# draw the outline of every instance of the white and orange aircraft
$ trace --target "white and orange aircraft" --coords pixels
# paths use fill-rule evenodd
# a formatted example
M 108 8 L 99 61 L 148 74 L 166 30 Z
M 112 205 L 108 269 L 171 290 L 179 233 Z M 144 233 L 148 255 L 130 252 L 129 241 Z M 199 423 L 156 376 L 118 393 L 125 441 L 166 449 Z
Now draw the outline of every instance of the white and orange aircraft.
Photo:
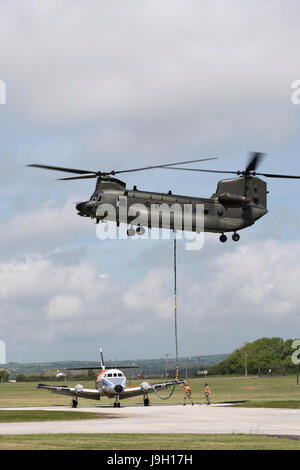
M 126 386 L 126 378 L 123 372 L 116 368 L 112 368 L 106 369 L 104 363 L 102 349 L 100 349 L 100 364 L 101 370 L 97 376 L 95 382 L 95 389 L 86 389 L 80 384 L 78 384 L 73 388 L 62 385 L 63 386 L 55 386 L 44 384 L 38 384 L 36 388 L 49 390 L 53 393 L 71 396 L 72 398 L 72 407 L 76 408 L 78 404 L 78 398 L 84 398 L 98 400 L 102 397 L 115 398 L 114 407 L 120 407 L 120 401 L 118 400 L 139 396 L 143 396 L 145 406 L 149 406 L 150 402 L 148 396 L 149 393 L 154 392 L 154 390 L 185 383 L 183 380 L 176 380 L 154 384 L 150 384 L 144 381 L 138 386 Z M 79 368 L 67 370 L 81 370 L 96 369 L 96 367 Z M 126 368 L 136 368 L 136 366 L 123 367 Z

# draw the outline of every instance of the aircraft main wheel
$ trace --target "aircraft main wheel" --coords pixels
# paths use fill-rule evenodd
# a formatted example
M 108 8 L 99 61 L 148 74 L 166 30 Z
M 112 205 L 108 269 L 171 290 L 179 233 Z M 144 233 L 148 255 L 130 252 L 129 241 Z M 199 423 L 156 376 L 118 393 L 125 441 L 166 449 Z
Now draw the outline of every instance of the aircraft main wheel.
M 234 233 L 232 236 L 232 240 L 236 242 L 240 240 L 240 235 L 238 233 Z
M 222 234 L 219 238 L 220 242 L 225 243 L 227 240 L 227 236 L 224 234 Z
M 78 400 L 74 398 L 72 401 L 72 408 L 77 408 L 78 404 Z
M 150 403 L 149 398 L 144 398 L 144 406 L 149 406 Z
M 120 403 L 118 401 L 117 406 L 119 409 L 120 407 Z
M 114 406 L 116 409 L 117 405 L 117 402 L 114 402 Z

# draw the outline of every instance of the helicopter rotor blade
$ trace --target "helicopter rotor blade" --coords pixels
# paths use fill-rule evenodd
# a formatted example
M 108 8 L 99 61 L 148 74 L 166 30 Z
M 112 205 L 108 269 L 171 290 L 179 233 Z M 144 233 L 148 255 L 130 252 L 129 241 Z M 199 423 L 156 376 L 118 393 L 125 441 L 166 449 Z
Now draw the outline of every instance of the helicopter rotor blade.
M 97 176 L 95 173 L 94 175 L 89 175 L 76 177 L 60 178 L 56 179 L 62 181 L 70 180 L 87 179 L 92 178 L 96 178 Z
M 61 167 L 44 165 L 38 164 L 30 164 L 26 166 L 29 167 L 33 167 L 37 168 L 53 170 L 67 172 L 78 174 L 96 174 L 97 176 L 97 172 L 93 171 L 84 170 L 78 169 L 74 169 Z
M 259 173 L 255 173 L 255 175 L 258 175 L 266 177 L 274 178 L 278 178 L 295 179 L 300 179 L 300 176 L 294 175 L 287 175 L 275 174 Z
M 202 172 L 214 173 L 231 174 L 250 176 L 261 176 L 273 178 L 277 178 L 296 179 L 300 179 L 300 176 L 294 175 L 289 175 L 273 174 L 252 172 L 249 173 L 245 171 L 223 171 L 219 170 L 199 169 L 189 168 L 171 167 L 167 167 L 164 169 L 170 169 L 187 171 Z
M 173 163 L 158 165 L 154 165 L 145 167 L 123 170 L 113 170 L 108 172 L 94 171 L 85 170 L 46 165 L 36 164 L 30 164 L 26 167 L 32 167 L 50 170 L 60 171 L 64 172 L 73 173 L 81 175 L 87 175 L 86 178 L 92 178 L 98 176 L 106 176 L 124 173 L 140 171 L 151 169 L 168 167 L 173 165 L 193 163 L 203 161 L 214 160 L 218 157 L 214 157 L 212 158 L 205 158 L 194 160 L 185 161 Z M 60 178 L 61 180 L 79 179 L 77 178 Z
M 218 159 L 216 158 L 218 157 L 214 157 L 212 158 L 208 158 L 193 160 L 186 161 L 173 163 L 158 165 L 144 167 L 132 169 L 116 171 L 113 171 L 109 173 L 102 173 L 106 175 L 111 174 L 115 175 L 116 174 L 131 172 L 140 171 L 151 169 L 160 168 L 165 168 L 169 167 L 173 165 L 182 164 L 186 164 L 199 162 Z
M 256 169 L 260 164 L 265 155 L 265 153 L 259 152 L 250 152 L 249 155 L 249 161 L 247 166 L 245 170 L 245 173 L 248 174 L 251 172 L 255 172 Z
M 242 173 L 243 172 L 235 171 L 229 171 L 215 170 L 201 169 L 189 168 L 171 167 L 162 167 L 165 169 L 181 170 L 186 171 L 202 172 L 217 173 L 236 174 L 238 175 Z

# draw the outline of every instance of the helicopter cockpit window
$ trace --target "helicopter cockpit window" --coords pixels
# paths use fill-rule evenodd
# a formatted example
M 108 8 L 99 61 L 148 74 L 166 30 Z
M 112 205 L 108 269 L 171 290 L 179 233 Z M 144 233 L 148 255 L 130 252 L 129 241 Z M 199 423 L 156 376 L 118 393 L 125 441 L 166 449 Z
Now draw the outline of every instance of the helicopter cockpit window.
M 99 193 L 94 193 L 91 198 L 92 201 L 100 201 L 101 199 L 101 195 L 97 194 Z

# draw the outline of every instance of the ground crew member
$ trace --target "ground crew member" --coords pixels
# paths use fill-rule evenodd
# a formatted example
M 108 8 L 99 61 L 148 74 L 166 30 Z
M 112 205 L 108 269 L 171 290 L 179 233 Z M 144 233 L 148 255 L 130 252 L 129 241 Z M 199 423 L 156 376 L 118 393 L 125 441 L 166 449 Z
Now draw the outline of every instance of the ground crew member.
M 209 406 L 210 402 L 210 393 L 211 393 L 209 385 L 206 382 L 205 384 L 205 389 L 204 389 L 206 400 L 207 398 L 207 403 Z
M 191 402 L 192 405 L 194 405 L 194 404 L 191 397 L 191 390 L 190 386 L 186 383 L 184 391 L 184 401 L 183 405 L 186 405 L 186 399 L 188 398 Z

